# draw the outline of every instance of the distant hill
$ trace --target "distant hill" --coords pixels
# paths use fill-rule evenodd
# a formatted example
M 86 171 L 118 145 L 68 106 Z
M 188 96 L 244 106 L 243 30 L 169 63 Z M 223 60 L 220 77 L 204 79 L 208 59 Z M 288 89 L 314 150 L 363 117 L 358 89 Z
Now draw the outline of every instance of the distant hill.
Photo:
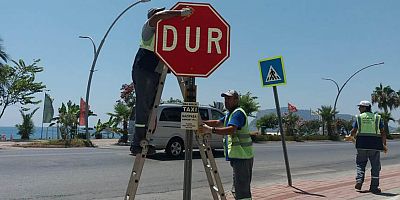
M 255 118 L 250 122 L 249 127 L 251 131 L 257 130 L 256 124 L 257 120 L 264 116 L 268 114 L 275 113 L 276 115 L 276 109 L 268 109 L 264 110 L 259 110 L 256 115 L 256 118 Z M 308 121 L 312 120 L 316 120 L 319 119 L 319 115 L 316 115 L 312 114 L 311 110 L 301 110 L 299 109 L 295 114 L 297 115 L 304 120 Z M 339 114 L 335 116 L 339 119 L 347 120 L 351 120 L 354 116 L 349 114 Z M 281 110 L 282 116 L 284 113 L 288 113 L 288 108 L 286 107 L 282 107 Z

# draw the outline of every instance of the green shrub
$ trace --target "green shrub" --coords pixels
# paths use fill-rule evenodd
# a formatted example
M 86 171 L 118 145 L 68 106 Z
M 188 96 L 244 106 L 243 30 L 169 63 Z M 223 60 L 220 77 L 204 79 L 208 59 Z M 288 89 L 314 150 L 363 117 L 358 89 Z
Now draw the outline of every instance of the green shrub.
M 304 135 L 306 136 L 302 136 L 304 140 L 312 140 L 310 141 L 319 140 L 329 140 L 329 136 L 323 135 Z

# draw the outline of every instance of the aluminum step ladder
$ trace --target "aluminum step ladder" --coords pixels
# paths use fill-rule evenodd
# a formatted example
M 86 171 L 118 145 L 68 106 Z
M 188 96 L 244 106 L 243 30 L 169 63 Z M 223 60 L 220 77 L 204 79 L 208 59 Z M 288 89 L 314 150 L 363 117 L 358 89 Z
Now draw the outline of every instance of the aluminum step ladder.
M 138 187 L 141 175 L 147 154 L 149 141 L 156 127 L 157 108 L 158 108 L 161 99 L 161 95 L 164 87 L 166 76 L 168 72 L 168 68 L 164 66 L 160 79 L 156 94 L 155 101 L 151 113 L 149 117 L 149 122 L 148 129 L 146 135 L 146 140 L 141 141 L 142 150 L 141 154 L 136 155 L 132 171 L 128 185 L 126 193 L 124 197 L 125 200 L 134 200 Z M 198 146 L 209 184 L 210 189 L 214 200 L 226 200 L 226 196 L 223 187 L 212 151 L 209 140 L 210 135 L 206 135 L 196 134 L 196 142 Z M 181 77 L 177 77 L 178 82 L 183 96 L 184 96 L 185 86 L 185 78 Z
M 148 149 L 148 145 L 152 134 L 153 134 L 156 127 L 157 109 L 160 103 L 162 93 L 164 86 L 165 80 L 168 72 L 168 68 L 164 65 L 160 78 L 152 110 L 149 116 L 148 124 L 148 128 L 146 132 L 146 139 L 141 141 L 140 144 L 142 148 L 142 152 L 140 154 L 136 154 L 134 163 L 130 178 L 124 199 L 127 200 L 134 200 L 143 168 L 147 154 Z
M 223 186 L 221 181 L 216 163 L 210 145 L 209 139 L 210 135 L 202 135 L 196 134 L 196 141 L 199 148 L 199 149 L 203 164 L 207 177 L 210 189 L 214 200 L 226 200 L 226 195 L 224 191 Z

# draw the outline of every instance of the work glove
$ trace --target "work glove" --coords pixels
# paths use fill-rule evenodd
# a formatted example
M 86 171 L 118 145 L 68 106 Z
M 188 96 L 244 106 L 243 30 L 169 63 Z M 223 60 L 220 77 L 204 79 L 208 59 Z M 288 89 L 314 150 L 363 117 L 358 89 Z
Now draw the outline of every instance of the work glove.
M 351 136 L 347 136 L 343 139 L 346 141 L 350 141 L 354 143 L 355 143 L 356 140 L 355 140 L 354 136 L 350 135 Z
M 193 13 L 193 9 L 191 8 L 183 8 L 181 11 L 181 16 L 185 16 L 183 17 L 188 16 L 189 16 Z

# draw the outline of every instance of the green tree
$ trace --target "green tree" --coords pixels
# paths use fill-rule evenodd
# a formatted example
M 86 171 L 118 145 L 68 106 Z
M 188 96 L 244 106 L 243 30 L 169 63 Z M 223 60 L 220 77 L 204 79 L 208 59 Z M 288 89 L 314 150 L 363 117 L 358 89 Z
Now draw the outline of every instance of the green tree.
M 321 116 L 322 120 L 322 122 L 323 134 L 325 131 L 325 124 L 327 129 L 328 134 L 331 138 L 332 139 L 337 136 L 333 136 L 333 121 L 334 115 L 338 113 L 338 111 L 334 111 L 331 106 L 321 106 L 321 108 L 318 108 L 317 113 Z
M 80 109 L 79 105 L 76 104 L 69 100 L 66 105 L 63 102 L 61 106 L 58 110 L 59 114 L 60 115 L 54 119 L 58 119 L 58 123 L 60 124 L 60 130 L 62 138 L 62 139 L 66 140 L 66 139 L 75 137 L 77 134 L 77 129 L 79 122 Z
M 399 95 L 389 86 L 387 86 L 383 87 L 381 83 L 379 86 L 375 88 L 375 89 L 371 95 L 372 104 L 377 104 L 379 109 L 383 110 L 384 111 L 379 113 L 382 117 L 382 119 L 384 123 L 385 132 L 388 136 L 389 132 L 389 126 L 388 124 L 390 120 L 394 120 L 391 115 L 390 111 L 395 108 L 399 106 Z
M 400 107 L 400 90 L 396 92 L 397 96 L 397 101 L 395 102 L 395 106 L 396 108 Z
M 165 101 L 162 101 L 162 103 L 177 104 L 182 104 L 183 103 L 182 100 L 178 99 L 173 99 L 175 98 L 170 97 L 170 99 Z
M 345 134 L 349 134 L 349 133 L 352 128 L 354 121 L 354 119 L 349 120 L 339 119 L 336 121 L 337 125 L 337 126 L 339 130 L 337 131 L 341 133 L 342 126 L 344 129 Z
M 112 117 L 113 117 L 113 122 L 115 125 L 119 125 L 122 124 L 122 129 L 116 129 L 117 132 L 122 134 L 122 136 L 119 142 L 123 143 L 127 143 L 128 139 L 128 123 L 131 112 L 131 110 L 127 105 L 120 101 L 118 101 L 117 104 L 114 105 L 114 113 L 106 113 L 109 115 Z
M 106 130 L 109 131 L 113 132 L 113 138 L 114 136 L 114 132 L 116 132 L 118 131 L 117 124 L 116 124 L 114 119 L 111 115 L 109 119 L 107 122 L 102 123 L 100 119 L 98 119 L 98 121 L 96 125 L 94 127 L 95 131 L 93 135 L 94 135 L 96 139 L 101 139 L 102 137 L 102 131 Z
M 94 127 L 95 131 L 94 135 L 96 139 L 102 139 L 102 133 L 101 133 L 106 127 L 106 125 L 104 123 L 103 124 L 99 118 L 98 121 L 96 125 Z
M 21 139 L 24 139 L 29 140 L 30 135 L 33 134 L 34 130 L 35 130 L 33 120 L 32 122 L 32 118 L 35 113 L 39 108 L 36 108 L 30 113 L 25 114 L 23 110 L 20 110 L 21 115 L 23 120 L 22 123 L 23 124 L 17 124 L 16 126 L 18 130 L 18 132 L 17 134 L 21 135 Z
M 389 136 L 390 132 L 389 131 L 389 127 L 388 123 L 391 121 L 395 122 L 395 119 L 393 118 L 391 113 L 390 112 L 384 113 L 386 112 L 378 112 L 378 114 L 380 114 L 382 119 L 384 123 L 384 127 L 385 131 L 388 136 L 388 138 L 391 138 L 391 136 Z
M 290 113 L 284 115 L 282 118 L 282 122 L 284 126 L 286 133 L 284 133 L 288 136 L 294 136 L 297 131 L 298 126 L 297 126 L 300 119 L 300 117 L 292 112 L 288 112 Z
M 2 42 L 3 41 L 0 37 L 0 60 L 1 58 L 0 63 L 0 68 L 3 64 L 2 60 L 3 61 L 6 63 L 9 59 L 9 56 L 7 54 L 4 50 L 4 48 Z
M 245 93 L 247 94 L 241 95 L 240 94 L 239 105 L 244 111 L 245 111 L 247 115 L 251 117 L 255 117 L 256 116 L 252 115 L 253 112 L 257 112 L 259 110 L 260 106 L 258 102 L 256 101 L 258 97 L 254 96 L 253 95 L 252 97 L 250 92 Z
M 267 128 L 274 129 L 278 127 L 279 121 L 277 116 L 275 113 L 271 113 L 266 115 L 257 120 L 256 125 L 258 129 Z
M 0 120 L 3 115 L 7 107 L 18 103 L 22 105 L 24 111 L 29 110 L 23 107 L 32 104 L 37 104 L 41 102 L 40 100 L 36 101 L 34 99 L 34 95 L 43 91 L 46 86 L 39 82 L 36 81 L 36 74 L 43 71 L 43 67 L 36 66 L 40 60 L 35 60 L 31 65 L 25 65 L 25 62 L 23 60 L 19 60 L 19 62 L 12 61 L 16 65 L 12 66 L 6 64 L 0 67 Z
M 303 134 L 313 134 L 318 133 L 321 122 L 318 120 L 311 120 L 309 121 L 303 121 L 301 125 L 300 123 L 299 130 L 299 132 Z

